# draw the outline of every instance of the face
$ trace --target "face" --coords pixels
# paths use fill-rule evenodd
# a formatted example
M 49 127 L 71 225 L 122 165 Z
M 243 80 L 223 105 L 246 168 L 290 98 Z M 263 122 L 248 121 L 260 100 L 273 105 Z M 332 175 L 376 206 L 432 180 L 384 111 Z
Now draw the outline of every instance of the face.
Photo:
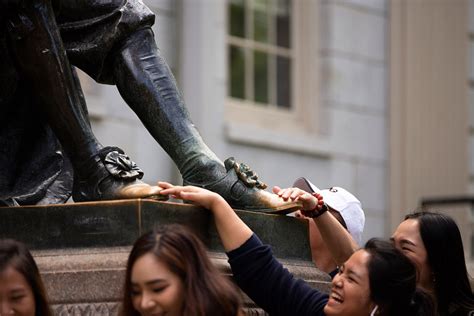
M 133 306 L 140 314 L 146 316 L 170 316 L 181 315 L 184 301 L 184 286 L 182 280 L 175 274 L 169 270 L 168 266 L 158 259 L 153 253 L 148 253 L 139 258 L 132 267 L 131 275 L 132 293 L 131 292 Z
M 395 247 L 401 251 L 413 262 L 416 267 L 419 277 L 418 284 L 426 290 L 430 291 L 433 289 L 432 276 L 432 272 L 428 260 L 427 252 L 421 237 L 420 233 L 418 220 L 414 219 L 408 219 L 401 223 L 396 230 L 391 239 L 394 243 Z
M 370 290 L 368 270 L 367 265 L 370 259 L 370 254 L 364 250 L 358 250 L 351 256 L 341 268 L 339 273 L 335 276 L 332 283 L 332 287 L 328 302 L 324 309 L 325 314 L 329 316 L 333 315 L 366 316 L 370 314 L 375 305 L 370 298 Z
M 35 316 L 35 301 L 32 289 L 23 275 L 11 266 L 8 266 L 7 268 L 0 272 L 0 315 L 31 316 Z

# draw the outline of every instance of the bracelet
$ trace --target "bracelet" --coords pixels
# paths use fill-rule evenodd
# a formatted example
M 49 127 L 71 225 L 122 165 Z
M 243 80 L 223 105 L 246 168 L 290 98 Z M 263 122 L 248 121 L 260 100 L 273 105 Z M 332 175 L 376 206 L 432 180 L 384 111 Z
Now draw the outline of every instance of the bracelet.
M 326 203 L 322 203 L 324 204 L 321 207 L 321 209 L 318 209 L 319 204 L 317 204 L 315 208 L 311 210 L 305 211 L 302 212 L 304 216 L 311 218 L 316 218 L 327 212 L 329 208 L 328 207 Z M 313 195 L 314 197 L 316 193 L 313 193 Z

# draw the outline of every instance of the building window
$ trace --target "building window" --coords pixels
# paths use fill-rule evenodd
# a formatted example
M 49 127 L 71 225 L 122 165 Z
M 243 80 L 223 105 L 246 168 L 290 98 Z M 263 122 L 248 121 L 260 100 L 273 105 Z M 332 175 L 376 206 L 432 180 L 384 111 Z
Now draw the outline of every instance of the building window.
M 228 7 L 229 12 L 228 43 L 228 62 L 229 83 L 228 92 L 229 97 L 250 102 L 257 106 L 275 107 L 289 110 L 292 106 L 291 90 L 292 74 L 291 70 L 294 57 L 294 52 L 291 46 L 292 5 L 290 0 L 230 0 Z
M 319 0 L 226 0 L 227 18 L 227 79 L 226 124 L 227 137 L 230 141 L 275 147 L 284 150 L 301 150 L 290 141 L 282 141 L 282 134 L 296 136 L 301 142 L 305 152 L 315 152 L 314 136 L 320 133 L 322 116 L 319 110 L 319 26 Z

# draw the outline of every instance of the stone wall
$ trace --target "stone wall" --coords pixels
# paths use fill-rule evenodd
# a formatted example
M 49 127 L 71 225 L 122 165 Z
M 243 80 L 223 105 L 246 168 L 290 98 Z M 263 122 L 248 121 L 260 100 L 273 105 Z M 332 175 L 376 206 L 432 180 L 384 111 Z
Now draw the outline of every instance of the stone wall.
M 337 185 L 347 188 L 361 200 L 366 216 L 366 230 L 363 237 L 385 236 L 391 232 L 386 230 L 386 207 L 388 190 L 386 177 L 388 165 L 387 147 L 388 133 L 387 77 L 388 73 L 387 50 L 387 2 L 383 0 L 321 0 L 321 90 L 322 104 L 328 116 L 327 131 L 335 147 L 331 165 L 330 185 Z

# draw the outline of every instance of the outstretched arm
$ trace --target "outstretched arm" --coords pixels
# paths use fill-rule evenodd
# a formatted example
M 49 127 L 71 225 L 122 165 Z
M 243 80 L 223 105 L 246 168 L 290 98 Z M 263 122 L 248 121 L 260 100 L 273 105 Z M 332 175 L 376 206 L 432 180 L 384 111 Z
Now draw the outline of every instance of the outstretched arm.
M 337 265 L 342 265 L 356 250 L 360 248 L 359 246 L 348 232 L 330 212 L 326 212 L 318 217 L 310 219 L 315 222 L 325 243 L 330 251 L 333 258 Z M 318 193 L 316 197 L 307 192 L 297 188 L 282 189 L 274 186 L 273 191 L 285 200 L 291 199 L 295 201 L 299 199 L 303 204 L 302 214 L 306 216 L 305 212 L 312 210 L 319 204 L 321 203 L 321 197 Z
M 327 296 L 312 288 L 302 280 L 298 280 L 290 273 L 275 259 L 269 246 L 263 244 L 250 229 L 236 214 L 223 198 L 217 194 L 201 188 L 186 186 L 174 186 L 165 182 L 159 182 L 159 186 L 165 189 L 160 194 L 168 194 L 180 199 L 187 200 L 211 210 L 214 215 L 216 227 L 228 256 L 233 273 L 234 279 L 241 289 L 261 307 L 272 315 L 278 316 L 291 315 L 312 316 L 323 315 L 323 309 L 327 301 Z
M 227 252 L 231 251 L 238 248 L 243 244 L 251 237 L 253 233 L 249 227 L 241 220 L 225 200 L 218 194 L 201 188 L 189 186 L 175 186 L 165 182 L 159 182 L 158 185 L 165 189 L 159 193 L 166 195 L 171 195 L 179 199 L 190 201 L 205 208 L 210 210 L 213 214 L 217 230 L 225 250 Z

